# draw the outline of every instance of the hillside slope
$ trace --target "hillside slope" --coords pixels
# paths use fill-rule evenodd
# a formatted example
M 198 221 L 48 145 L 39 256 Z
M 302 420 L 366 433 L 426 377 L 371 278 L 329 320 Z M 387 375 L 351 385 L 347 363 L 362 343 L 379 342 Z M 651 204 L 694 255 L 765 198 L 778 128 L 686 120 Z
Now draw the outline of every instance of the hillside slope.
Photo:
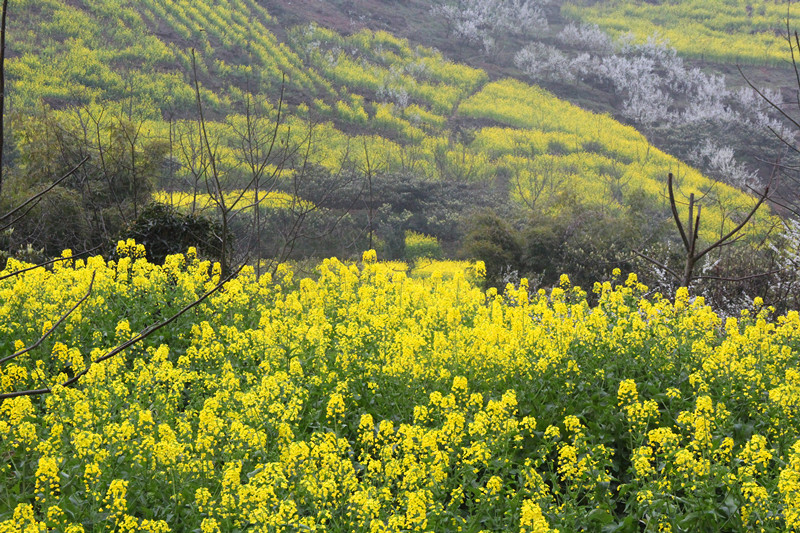
M 13 4 L 10 16 L 10 101 L 18 191 L 24 191 L 47 146 L 61 154 L 46 165 L 52 175 L 62 174 L 76 161 L 62 140 L 58 131 L 69 131 L 76 146 L 93 135 L 102 160 L 102 140 L 124 121 L 136 124 L 134 139 L 147 139 L 170 164 L 149 163 L 150 175 L 130 180 L 129 189 L 149 183 L 157 189 L 198 189 L 209 169 L 191 158 L 207 157 L 193 138 L 198 112 L 194 91 L 195 76 L 217 159 L 226 166 L 218 186 L 232 191 L 247 184 L 241 150 L 241 128 L 259 104 L 264 120 L 280 121 L 280 141 L 297 147 L 294 158 L 273 166 L 279 189 L 323 207 L 329 204 L 369 207 L 369 231 L 387 243 L 407 229 L 431 234 L 453 243 L 465 230 L 463 217 L 483 205 L 521 219 L 551 216 L 576 205 L 610 219 L 634 215 L 650 221 L 626 237 L 636 246 L 670 221 L 665 196 L 665 174 L 675 172 L 682 194 L 704 195 L 707 205 L 702 232 L 708 239 L 730 225 L 753 201 L 729 186 L 714 182 L 688 165 L 652 146 L 644 136 L 606 116 L 585 111 L 534 86 L 508 79 L 491 80 L 500 75 L 447 60 L 439 51 L 414 44 L 385 31 L 357 30 L 346 35 L 312 22 L 290 27 L 285 22 L 318 16 L 321 23 L 342 23 L 323 2 L 316 11 L 301 3 L 294 11 L 254 0 L 146 1 L 78 0 L 66 3 L 49 0 L 21 0 Z M 350 175 L 349 191 L 374 172 L 388 182 L 388 196 L 348 201 L 305 191 L 290 177 L 302 175 L 310 164 L 334 175 Z M 414 185 L 423 199 L 410 207 L 397 201 L 396 185 L 409 179 L 453 184 L 471 191 L 441 213 L 424 202 L 431 185 Z M 37 138 L 42 104 L 51 108 L 52 143 Z M 325 253 L 352 254 L 363 244 L 364 227 L 347 250 L 327 247 Z M 420 2 L 395 10 L 395 17 L 427 13 Z M 386 5 L 370 15 L 391 26 L 390 6 Z M 382 226 L 375 213 L 383 201 L 392 207 Z M 145 150 L 133 140 L 130 151 Z M 430 16 L 427 24 L 441 24 Z
M 638 2 L 528 2 L 539 5 L 547 23 L 525 28 L 520 16 L 515 32 L 487 18 L 472 25 L 469 17 L 480 18 L 502 4 L 492 0 L 443 0 L 433 3 L 407 2 L 397 5 L 371 0 L 334 1 L 294 2 L 295 9 L 285 9 L 284 2 L 268 0 L 265 4 L 289 24 L 306 24 L 317 18 L 338 31 L 348 33 L 364 28 L 388 30 L 415 43 L 436 47 L 450 58 L 486 71 L 492 79 L 509 76 L 536 82 L 580 107 L 611 115 L 639 129 L 659 148 L 695 165 L 709 175 L 740 187 L 743 177 L 753 183 L 765 182 L 772 171 L 770 162 L 781 156 L 781 144 L 764 124 L 771 110 L 749 91 L 748 81 L 765 91 L 777 102 L 795 101 L 796 76 L 786 63 L 790 55 L 785 39 L 787 15 L 791 24 L 796 18 L 796 8 L 773 3 L 723 2 L 644 3 Z M 785 200 L 794 198 L 798 192 L 791 187 L 781 192 Z M 784 109 L 794 114 L 792 105 Z M 713 8 L 714 17 L 707 16 Z

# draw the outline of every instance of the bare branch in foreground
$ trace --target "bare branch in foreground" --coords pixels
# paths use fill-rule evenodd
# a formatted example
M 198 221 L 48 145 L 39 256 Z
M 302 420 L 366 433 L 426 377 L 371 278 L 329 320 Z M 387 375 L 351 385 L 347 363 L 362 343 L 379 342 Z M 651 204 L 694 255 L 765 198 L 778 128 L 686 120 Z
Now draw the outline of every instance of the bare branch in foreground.
M 33 195 L 24 202 L 7 213 L 1 216 L 0 215 L 0 220 L 5 220 L 24 208 L 32 202 L 36 201 L 46 194 L 58 185 L 77 171 L 82 165 L 88 161 L 90 157 L 87 156 L 68 172 L 54 182 L 48 187 L 42 191 Z M 0 229 L 1 232 L 11 224 L 8 224 Z M 18 218 L 14 220 L 14 222 L 19 219 Z
M 210 296 L 221 289 L 225 284 L 236 276 L 246 264 L 246 260 L 233 272 L 223 279 L 214 287 L 167 319 L 159 323 L 149 326 L 141 333 L 135 337 L 119 345 L 104 355 L 95 360 L 90 362 L 84 369 L 65 381 L 59 384 L 62 387 L 67 387 L 72 385 L 89 372 L 93 365 L 109 359 L 117 355 L 162 328 L 177 320 L 181 316 L 204 301 Z M 51 386 L 39 389 L 33 389 L 0 394 L 0 400 L 10 398 L 25 396 L 44 395 L 52 392 Z
M 671 269 L 667 266 L 648 256 L 636 250 L 633 250 L 633 253 L 642 258 L 648 261 L 667 272 L 671 275 L 676 278 L 681 278 L 675 271 Z
M 98 246 L 75 255 L 67 257 L 60 257 L 43 262 L 2 276 L 0 276 L 0 281 L 16 276 L 23 273 L 50 265 L 59 262 L 79 258 L 85 255 L 87 255 L 101 248 L 102 244 Z
M 767 276 L 779 273 L 784 271 L 786 269 L 779 269 L 770 271 L 736 278 L 713 276 L 698 276 L 693 279 L 700 280 L 710 280 L 730 282 L 740 282 Z
M 35 349 L 51 334 L 89 297 L 93 289 L 93 285 L 95 278 L 96 272 L 93 272 L 91 280 L 86 294 L 77 302 L 53 325 L 35 342 L 29 346 L 1 359 L 0 360 L 0 365 L 22 355 Z
M 697 251 L 697 246 L 699 239 L 699 230 L 701 219 L 701 205 L 697 204 L 694 194 L 690 194 L 687 220 L 689 226 L 685 228 L 680 218 L 675 197 L 673 183 L 674 178 L 672 173 L 668 174 L 667 182 L 670 206 L 672 214 L 686 252 L 684 261 L 685 261 L 682 275 L 644 254 L 634 250 L 635 254 L 656 265 L 668 273 L 681 283 L 681 286 L 689 287 L 692 281 L 699 279 L 714 279 L 734 281 L 734 279 L 695 276 L 694 271 L 698 261 L 711 251 L 737 242 L 743 236 L 739 233 L 752 218 L 767 198 L 775 177 L 776 167 L 774 167 L 768 184 L 763 193 L 761 193 L 756 203 L 740 223 L 728 233 L 721 236 L 715 241 L 701 251 Z M 746 277 L 741 280 L 763 277 L 766 273 Z

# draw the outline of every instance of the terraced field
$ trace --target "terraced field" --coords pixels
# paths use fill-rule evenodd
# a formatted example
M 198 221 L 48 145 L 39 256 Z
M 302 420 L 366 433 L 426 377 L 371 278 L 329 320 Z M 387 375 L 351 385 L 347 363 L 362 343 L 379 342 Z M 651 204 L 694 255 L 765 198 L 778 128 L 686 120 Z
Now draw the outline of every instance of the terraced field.
M 529 204 L 532 189 L 544 182 L 552 183 L 551 199 L 566 182 L 588 205 L 622 206 L 630 194 L 642 195 L 664 214 L 663 181 L 668 170 L 677 173 L 686 192 L 711 189 L 711 182 L 689 167 L 651 147 L 644 137 L 604 116 L 587 113 L 529 85 L 505 79 L 490 84 L 485 72 L 447 61 L 438 52 L 411 44 L 386 32 L 362 30 L 346 36 L 313 24 L 291 28 L 284 42 L 275 37 L 279 22 L 255 1 L 177 1 L 149 0 L 142 2 L 99 0 L 69 3 L 27 0 L 13 4 L 11 34 L 13 57 L 9 64 L 12 107 L 33 112 L 42 102 L 55 108 L 69 122 L 68 105 L 101 106 L 118 115 L 134 115 L 147 121 L 149 138 L 166 139 L 172 130 L 190 131 L 197 111 L 193 92 L 192 52 L 196 57 L 201 99 L 211 119 L 221 158 L 235 159 L 235 127 L 248 101 L 263 100 L 266 116 L 275 118 L 278 94 L 285 83 L 285 128 L 297 134 L 314 130 L 313 161 L 333 170 L 347 157 L 358 168 L 369 154 L 384 171 L 412 172 L 431 179 L 508 180 L 510 200 L 523 209 Z M 748 200 L 723 187 L 720 197 L 742 206 Z M 179 172 L 187 172 L 191 162 L 182 161 Z M 175 151 L 173 160 L 186 156 Z M 25 150 L 25 137 L 18 143 Z
M 566 3 L 562 8 L 562 14 L 575 19 L 596 24 L 615 35 L 630 33 L 635 39 L 642 40 L 655 34 L 665 39 L 683 55 L 717 61 L 734 63 L 783 64 L 787 57 L 787 21 L 795 21 L 800 13 L 800 7 L 793 3 L 763 1 L 727 0 L 664 2 L 597 2 L 580 0 Z

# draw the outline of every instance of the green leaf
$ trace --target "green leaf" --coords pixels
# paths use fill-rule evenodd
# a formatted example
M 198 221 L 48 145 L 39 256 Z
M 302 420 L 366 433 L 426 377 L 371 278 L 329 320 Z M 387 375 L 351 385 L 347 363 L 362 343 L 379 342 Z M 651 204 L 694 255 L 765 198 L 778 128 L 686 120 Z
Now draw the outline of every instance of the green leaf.
M 594 509 L 587 517 L 590 522 L 603 524 L 605 525 L 613 523 L 613 517 L 610 512 L 604 509 Z

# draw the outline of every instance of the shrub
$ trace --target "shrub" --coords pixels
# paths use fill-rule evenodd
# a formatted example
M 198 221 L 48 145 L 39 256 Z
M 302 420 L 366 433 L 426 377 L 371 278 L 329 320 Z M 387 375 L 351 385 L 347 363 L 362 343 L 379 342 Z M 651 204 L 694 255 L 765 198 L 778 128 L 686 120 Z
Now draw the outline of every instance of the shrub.
M 405 258 L 410 261 L 420 258 L 441 259 L 443 256 L 442 250 L 436 237 L 431 236 L 411 231 L 406 231 L 405 236 Z
M 518 271 L 521 266 L 522 250 L 518 233 L 493 211 L 484 211 L 476 216 L 464 241 L 462 251 L 466 256 L 483 261 L 486 268 L 486 285 L 498 287 L 503 284 L 503 275 L 511 271 Z
M 221 225 L 205 216 L 196 214 L 185 214 L 168 205 L 154 202 L 145 207 L 137 219 L 127 227 L 122 236 L 123 239 L 133 239 L 146 247 L 148 261 L 162 264 L 167 255 L 185 252 L 191 246 L 195 246 L 203 254 L 213 259 L 218 259 L 222 252 Z

